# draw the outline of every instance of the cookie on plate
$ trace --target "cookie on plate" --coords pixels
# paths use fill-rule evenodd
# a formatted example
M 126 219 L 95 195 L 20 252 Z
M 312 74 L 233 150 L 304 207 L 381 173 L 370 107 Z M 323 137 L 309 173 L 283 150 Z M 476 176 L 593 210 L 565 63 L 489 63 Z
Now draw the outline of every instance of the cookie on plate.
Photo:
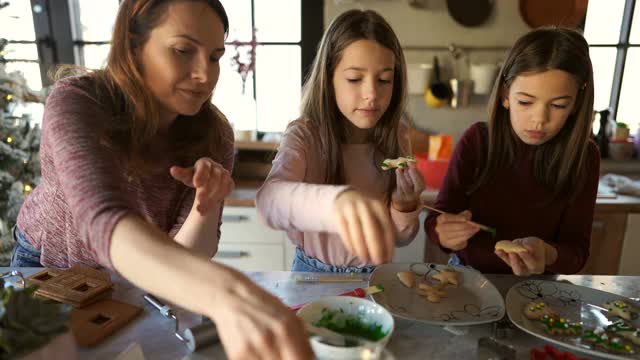
M 634 312 L 623 300 L 619 300 L 612 301 L 606 302 L 601 306 L 608 310 L 608 314 L 612 316 L 616 316 L 629 321 L 633 317 Z
M 637 345 L 640 345 L 640 329 L 634 327 L 630 325 L 623 320 L 619 320 L 609 325 L 605 328 L 606 332 L 611 333 L 624 338 L 632 342 Z
M 432 275 L 432 278 L 439 280 L 441 283 L 446 284 L 458 285 L 460 282 L 460 278 L 461 274 L 459 272 L 452 270 L 444 270 L 439 273 Z
M 445 288 L 446 284 L 442 283 L 435 285 L 431 285 L 424 283 L 420 283 L 416 292 L 421 296 L 427 299 L 427 301 L 434 303 L 439 303 L 443 299 L 449 297 Z
M 414 287 L 416 282 L 417 276 L 415 273 L 411 272 L 398 272 L 396 275 L 400 282 L 405 286 L 409 288 L 413 288 Z
M 554 317 L 558 317 L 557 313 L 550 307 L 544 302 L 531 302 L 526 305 L 524 309 L 524 313 L 527 318 L 531 320 L 542 320 L 545 316 Z
M 609 337 L 604 331 L 598 332 L 591 330 L 585 330 L 582 339 L 595 345 L 604 348 L 609 351 L 626 354 L 634 354 L 635 352 L 632 346 L 624 343 L 620 337 Z
M 582 323 L 574 323 L 565 318 L 555 316 L 546 315 L 545 314 L 541 320 L 544 326 L 545 331 L 549 334 L 553 336 L 566 336 L 577 335 L 581 334 L 583 330 Z

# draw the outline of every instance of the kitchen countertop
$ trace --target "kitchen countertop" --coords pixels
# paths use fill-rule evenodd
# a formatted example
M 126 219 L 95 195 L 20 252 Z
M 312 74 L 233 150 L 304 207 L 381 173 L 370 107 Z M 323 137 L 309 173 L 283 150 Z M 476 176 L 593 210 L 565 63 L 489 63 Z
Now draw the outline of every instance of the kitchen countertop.
M 113 294 L 114 298 L 143 307 L 144 311 L 135 321 L 106 340 L 98 346 L 90 349 L 80 349 L 79 359 L 113 359 L 135 341 L 141 346 L 146 359 L 225 359 L 222 345 L 215 345 L 191 354 L 173 335 L 173 322 L 165 318 L 156 310 L 145 302 L 142 297 L 143 292 L 118 276 L 113 275 L 115 290 Z M 458 328 L 462 334 L 454 335 L 440 326 L 396 318 L 396 327 L 387 349 L 398 359 L 476 359 L 477 343 L 479 338 L 493 335 L 493 326 L 489 324 Z M 248 276 L 259 285 L 277 296 L 287 305 L 305 303 L 325 295 L 338 294 L 360 287 L 368 286 L 366 282 L 356 283 L 296 283 L 293 272 L 246 272 Z M 606 291 L 628 297 L 638 297 L 640 293 L 640 276 L 604 276 L 573 275 L 569 276 L 542 276 L 537 278 L 551 280 L 564 280 L 579 285 Z M 517 349 L 518 358 L 528 358 L 528 352 L 531 347 L 540 348 L 547 343 L 520 330 L 515 330 L 512 335 L 500 341 Z M 523 279 L 512 275 L 486 275 L 504 296 L 510 287 Z M 178 309 L 177 314 L 182 323 L 189 328 L 201 322 L 201 317 Z M 26 275 L 36 272 L 38 268 L 18 268 Z M 11 268 L 0 268 L 3 273 Z
M 614 198 L 604 197 L 598 197 L 596 201 L 596 211 L 603 212 L 640 212 L 640 197 L 616 194 Z M 238 185 L 231 195 L 225 199 L 225 206 L 251 207 L 255 207 L 255 200 L 257 191 L 260 185 L 259 181 L 245 182 L 238 183 Z M 426 189 L 421 196 L 422 201 L 426 204 L 433 204 L 437 197 L 438 189 Z

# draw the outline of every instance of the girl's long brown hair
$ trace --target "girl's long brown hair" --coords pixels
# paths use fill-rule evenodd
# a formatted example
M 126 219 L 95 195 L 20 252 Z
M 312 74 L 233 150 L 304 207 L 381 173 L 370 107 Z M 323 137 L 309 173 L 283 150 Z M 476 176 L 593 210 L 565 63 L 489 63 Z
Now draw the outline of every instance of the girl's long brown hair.
M 482 169 L 476 169 L 477 182 L 472 186 L 469 192 L 473 192 L 491 180 L 491 176 L 500 169 L 513 164 L 517 147 L 520 141 L 512 129 L 509 116 L 509 110 L 504 107 L 502 102 L 515 78 L 521 74 L 541 72 L 549 70 L 561 70 L 573 75 L 578 85 L 578 92 L 574 110 L 559 133 L 553 138 L 544 144 L 537 146 L 533 158 L 533 171 L 536 182 L 549 189 L 557 196 L 563 194 L 573 197 L 582 188 L 587 170 L 589 145 L 592 128 L 591 124 L 594 96 L 593 73 L 588 44 L 580 33 L 566 28 L 547 27 L 534 30 L 520 38 L 512 48 L 501 70 L 492 92 L 488 109 L 488 154 L 486 166 Z
M 372 40 L 393 52 L 395 60 L 392 98 L 389 107 L 372 130 L 369 141 L 374 145 L 376 152 L 374 158 L 375 164 L 380 164 L 383 158 L 394 158 L 402 155 L 398 135 L 400 120 L 405 109 L 406 95 L 406 62 L 399 42 L 392 28 L 382 16 L 371 10 L 350 10 L 343 13 L 333 20 L 322 37 L 310 74 L 304 83 L 301 105 L 301 117 L 318 131 L 326 184 L 341 184 L 345 183 L 344 167 L 342 156 L 342 144 L 346 142 L 348 135 L 348 121 L 340 111 L 337 105 L 332 79 L 344 49 L 354 42 L 360 40 Z M 394 173 L 389 171 L 387 197 L 388 199 L 396 185 Z
M 151 31 L 166 18 L 168 6 L 173 0 L 123 0 L 120 5 L 114 26 L 106 68 L 85 74 L 95 80 L 96 101 L 112 112 L 113 122 L 105 125 L 102 141 L 120 156 L 130 172 L 141 173 L 158 170 L 166 164 L 148 158 L 146 148 L 159 132 L 160 116 L 159 111 L 152 95 L 146 86 L 135 58 L 135 52 L 143 47 L 149 37 Z M 171 160 L 175 165 L 191 166 L 196 159 L 203 156 L 213 156 L 215 161 L 222 162 L 221 146 L 225 141 L 222 129 L 228 125 L 226 118 L 211 102 L 211 95 L 197 114 L 192 116 L 180 115 L 169 130 Z M 191 0 L 205 2 L 221 19 L 226 37 L 229 27 L 227 14 L 219 0 Z M 70 70 L 63 68 L 56 77 L 65 76 Z

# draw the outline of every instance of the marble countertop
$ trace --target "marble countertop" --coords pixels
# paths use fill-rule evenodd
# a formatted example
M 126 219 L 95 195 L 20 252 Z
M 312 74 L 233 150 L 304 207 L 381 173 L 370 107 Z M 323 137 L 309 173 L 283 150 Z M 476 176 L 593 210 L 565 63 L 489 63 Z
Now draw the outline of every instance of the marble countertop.
M 601 212 L 640 212 L 640 197 L 624 195 L 615 195 L 615 197 L 597 197 L 595 210 Z M 225 206 L 255 207 L 255 201 L 256 195 L 259 185 L 253 185 L 247 186 L 238 186 L 225 201 Z M 438 189 L 426 189 L 421 195 L 421 199 L 424 203 L 429 204 L 435 203 L 438 193 Z
M 143 292 L 118 276 L 112 276 L 115 284 L 114 298 L 142 307 L 144 311 L 140 317 L 96 347 L 88 349 L 80 349 L 80 359 L 114 359 L 130 345 L 135 342 L 141 346 L 146 359 L 225 359 L 224 351 L 219 343 L 191 354 L 187 349 L 173 334 L 173 322 L 162 315 L 142 299 Z M 493 325 L 489 324 L 460 328 L 460 334 L 456 335 L 440 326 L 396 318 L 396 328 L 387 349 L 398 359 L 476 359 L 478 339 L 493 335 Z M 346 292 L 358 287 L 365 287 L 368 283 L 296 283 L 294 276 L 305 274 L 288 272 L 247 272 L 246 274 L 258 284 L 278 297 L 287 305 L 295 305 L 308 302 L 326 295 L 334 295 Z M 605 291 L 629 297 L 640 297 L 640 276 L 601 276 L 573 275 L 571 276 L 545 276 L 540 279 L 569 281 L 574 284 Z M 512 335 L 500 341 L 517 349 L 518 358 L 528 358 L 528 352 L 531 347 L 541 348 L 546 342 L 516 329 Z M 504 296 L 510 287 L 523 279 L 512 275 L 486 275 Z M 180 310 L 176 310 L 183 326 L 190 327 L 199 324 L 202 317 Z M 19 268 L 25 275 L 35 273 L 36 268 Z M 3 273 L 10 268 L 0 268 Z

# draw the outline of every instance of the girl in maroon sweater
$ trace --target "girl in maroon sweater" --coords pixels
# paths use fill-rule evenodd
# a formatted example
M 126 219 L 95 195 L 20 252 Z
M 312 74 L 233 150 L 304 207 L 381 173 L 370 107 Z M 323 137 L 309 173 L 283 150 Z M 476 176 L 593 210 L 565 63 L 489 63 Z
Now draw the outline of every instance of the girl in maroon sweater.
M 488 122 L 474 124 L 465 132 L 457 144 L 435 206 L 451 214 L 429 214 L 425 224 L 429 238 L 451 254 L 450 264 L 465 264 L 487 273 L 511 273 L 523 276 L 545 272 L 562 273 L 576 273 L 583 267 L 589 255 L 589 246 L 599 173 L 599 156 L 596 146 L 590 139 L 594 88 L 593 75 L 588 46 L 582 35 L 572 30 L 557 28 L 541 28 L 526 34 L 516 42 L 507 58 L 494 87 L 489 106 Z M 493 249 L 498 240 L 511 240 L 524 246 L 528 251 L 515 254 Z M 490 225 L 498 229 L 495 237 L 467 221 L 473 217 L 474 222 Z

